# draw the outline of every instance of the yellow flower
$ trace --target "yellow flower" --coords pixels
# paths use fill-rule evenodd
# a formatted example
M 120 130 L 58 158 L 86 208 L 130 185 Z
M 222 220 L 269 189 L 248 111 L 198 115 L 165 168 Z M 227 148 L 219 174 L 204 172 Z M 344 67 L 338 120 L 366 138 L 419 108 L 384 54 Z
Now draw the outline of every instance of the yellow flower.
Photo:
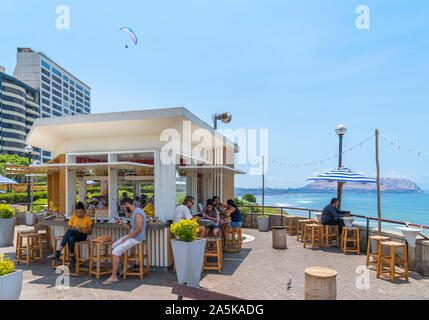
M 154 215 L 154 208 L 152 204 L 150 203 L 149 203 L 143 207 L 143 211 L 145 212 L 146 216 L 153 217 Z
M 5 256 L 4 254 L 0 254 L 0 276 L 3 276 L 12 273 L 15 267 L 14 263 L 11 260 L 10 262 L 10 258 Z
M 186 242 L 190 242 L 194 241 L 198 232 L 199 226 L 198 222 L 194 219 L 190 219 L 192 220 L 181 220 L 178 222 L 170 226 L 170 229 L 173 234 L 180 237 L 180 239 L 181 239 Z

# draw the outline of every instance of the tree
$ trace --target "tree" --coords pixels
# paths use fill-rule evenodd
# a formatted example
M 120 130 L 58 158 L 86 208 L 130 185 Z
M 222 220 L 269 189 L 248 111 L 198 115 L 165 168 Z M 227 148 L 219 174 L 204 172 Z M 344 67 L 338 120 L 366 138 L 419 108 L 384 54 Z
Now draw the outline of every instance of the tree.
M 6 174 L 6 165 L 9 164 L 14 165 L 18 165 L 22 166 L 23 165 L 27 166 L 28 164 L 28 158 L 22 157 L 20 157 L 16 155 L 4 154 L 0 154 L 0 174 L 3 176 L 7 175 Z M 26 178 L 22 175 L 19 176 L 15 176 L 14 179 L 22 181 Z
M 252 194 L 250 193 L 248 193 L 244 195 L 243 198 L 245 200 L 251 203 L 256 203 L 256 197 Z

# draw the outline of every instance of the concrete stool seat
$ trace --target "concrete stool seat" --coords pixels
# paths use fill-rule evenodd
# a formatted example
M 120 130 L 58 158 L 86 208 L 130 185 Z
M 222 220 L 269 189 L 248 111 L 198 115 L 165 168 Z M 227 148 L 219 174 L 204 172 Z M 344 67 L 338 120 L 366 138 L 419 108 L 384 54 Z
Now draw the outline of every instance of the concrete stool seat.
M 360 254 L 360 247 L 359 228 L 357 227 L 343 227 L 342 234 L 342 250 L 345 255 L 347 252 L 351 252 L 355 253 Z M 352 246 L 350 248 L 348 245 L 349 242 L 352 242 Z M 351 233 L 351 235 L 348 234 Z
M 375 235 L 377 236 L 370 236 L 368 240 L 367 253 L 366 262 L 366 266 L 369 267 L 370 265 L 375 266 L 377 267 L 378 249 L 380 240 L 381 241 L 389 241 L 392 239 L 389 237 L 385 236 L 381 236 Z M 375 252 L 372 252 L 371 248 L 373 247 L 371 245 L 372 241 L 375 241 Z M 375 260 L 371 260 L 372 257 Z
M 385 276 L 391 279 L 393 284 L 397 278 L 404 278 L 408 283 L 408 265 L 407 248 L 405 243 L 403 243 L 392 241 L 380 241 L 378 247 L 377 270 L 377 279 L 381 275 Z M 397 248 L 402 250 L 403 255 L 403 259 L 398 258 L 395 253 Z M 404 272 L 400 272 L 396 271 L 396 264 L 403 264 Z M 389 254 L 384 256 L 383 248 L 385 247 L 389 249 Z M 385 269 L 384 264 L 387 264 L 389 267 L 388 271 L 384 271 Z
M 305 281 L 304 288 L 305 300 L 336 300 L 336 279 L 337 273 L 335 270 L 321 267 L 310 267 L 305 270 Z
M 141 281 L 145 274 L 149 274 L 149 252 L 148 245 L 147 241 L 142 241 L 136 246 L 125 252 L 124 257 L 124 265 L 123 278 L 126 279 L 126 277 L 130 275 L 139 276 Z M 127 270 L 128 262 L 138 263 L 138 266 Z

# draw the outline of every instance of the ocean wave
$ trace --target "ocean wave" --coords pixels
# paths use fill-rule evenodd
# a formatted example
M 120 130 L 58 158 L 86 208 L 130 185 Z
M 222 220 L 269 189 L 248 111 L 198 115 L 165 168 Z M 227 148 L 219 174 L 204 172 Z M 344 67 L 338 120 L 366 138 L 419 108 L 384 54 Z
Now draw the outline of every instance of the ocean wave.
M 292 206 L 288 203 L 275 203 L 274 205 L 276 206 L 285 207 Z

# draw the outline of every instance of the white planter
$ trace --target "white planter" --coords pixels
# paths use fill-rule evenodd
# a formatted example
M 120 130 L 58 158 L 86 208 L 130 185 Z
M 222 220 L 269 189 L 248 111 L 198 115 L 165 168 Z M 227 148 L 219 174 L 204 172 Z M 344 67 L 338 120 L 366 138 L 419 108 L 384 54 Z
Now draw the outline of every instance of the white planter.
M 354 219 L 353 217 L 344 217 L 342 218 L 346 227 L 353 227 L 353 223 Z
M 201 272 L 205 249 L 206 239 L 199 239 L 192 242 L 186 242 L 181 240 L 173 239 L 172 238 L 171 242 L 174 259 L 178 281 L 179 283 L 184 284 L 185 283 L 190 286 L 199 287 L 199 282 L 201 278 Z
M 315 213 L 315 215 L 319 222 L 321 222 L 321 219 L 322 213 L 318 212 L 320 213 Z
M 5 246 L 11 246 L 13 245 L 14 233 L 14 218 L 12 218 L 4 219 L 0 218 L 0 247 Z
M 33 213 L 28 213 L 28 212 L 24 215 L 26 215 L 26 225 L 29 226 L 33 226 L 35 224 L 36 220 L 36 215 Z
M 269 230 L 269 216 L 265 217 L 259 217 L 258 215 L 258 227 L 259 231 L 264 232 L 268 232 Z
M 22 270 L 16 270 L 9 274 L 0 277 L 0 300 L 18 300 L 20 296 L 22 288 L 23 278 L 23 274 Z

